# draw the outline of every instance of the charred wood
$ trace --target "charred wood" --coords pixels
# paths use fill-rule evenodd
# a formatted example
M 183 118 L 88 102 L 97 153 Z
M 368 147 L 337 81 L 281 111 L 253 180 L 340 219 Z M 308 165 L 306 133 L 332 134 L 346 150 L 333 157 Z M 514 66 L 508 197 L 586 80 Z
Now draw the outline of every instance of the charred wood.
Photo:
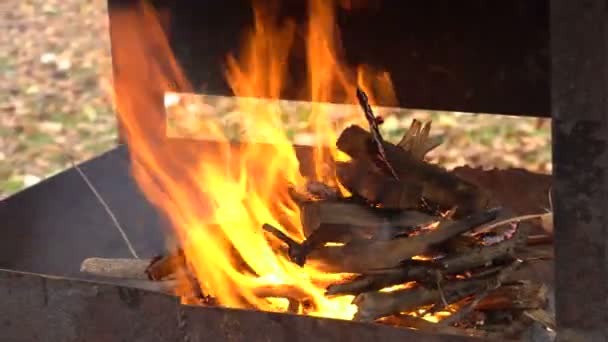
M 436 271 L 440 271 L 446 275 L 455 274 L 481 267 L 485 267 L 490 265 L 495 261 L 512 259 L 515 251 L 516 240 L 512 239 L 490 246 L 480 246 L 464 254 L 452 256 L 433 261 L 410 263 L 406 263 L 399 267 L 394 268 L 361 275 L 352 280 L 343 283 L 330 285 L 327 289 L 327 295 L 348 294 L 359 294 L 359 293 L 379 290 L 383 288 L 411 281 L 428 282 L 432 276 Z M 495 273 L 498 269 L 487 274 Z
M 323 264 L 323 268 L 341 272 L 364 273 L 370 270 L 395 267 L 405 260 L 417 255 L 421 255 L 432 247 L 496 218 L 500 209 L 494 208 L 458 221 L 444 221 L 437 228 L 422 234 L 385 241 L 353 242 L 340 247 L 322 248 L 312 252 L 310 256 L 318 260 Z
M 493 261 L 510 259 L 514 258 L 516 252 L 516 248 L 519 242 L 519 235 L 518 235 L 490 246 L 479 245 L 471 248 L 466 252 L 456 255 L 447 257 L 439 260 L 437 262 L 446 273 L 458 273 L 478 267 L 487 266 L 493 262 Z M 519 234 L 523 234 L 523 231 L 519 231 Z
M 402 180 L 398 180 L 388 177 L 378 168 L 368 160 L 356 160 L 349 162 L 336 162 L 336 174 L 341 184 L 352 193 L 364 198 L 370 202 L 376 204 L 380 204 L 383 208 L 402 209 L 410 209 L 418 207 L 422 194 L 422 188 L 419 184 Z
M 354 319 L 361 321 L 373 321 L 382 317 L 398 314 L 402 312 L 409 312 L 424 306 L 434 304 L 440 301 L 442 297 L 449 298 L 447 302 L 454 302 L 483 290 L 487 281 L 481 280 L 464 280 L 447 283 L 443 288 L 443 295 L 438 288 L 429 288 L 422 286 L 409 289 L 397 290 L 390 292 L 368 292 L 358 295 L 353 302 L 359 308 Z
M 499 212 L 499 208 L 494 208 L 458 221 L 444 221 L 437 228 L 415 236 L 406 237 L 385 241 L 374 240 L 370 241 L 358 241 L 337 247 L 329 247 L 317 249 L 311 253 L 310 257 L 320 262 L 319 267 L 327 271 L 362 273 L 373 270 L 396 267 L 403 261 L 417 255 L 421 255 L 432 247 L 463 233 L 477 226 L 495 219 Z
M 290 241 L 283 236 L 279 238 L 286 242 L 290 248 L 290 255 L 295 262 L 301 265 L 312 251 L 322 248 L 328 243 L 350 243 L 357 244 L 362 243 L 366 244 L 373 240 L 389 240 L 408 233 L 414 228 L 436 222 L 439 218 L 414 211 L 403 211 L 393 212 L 368 206 L 341 201 L 311 201 L 301 204 L 300 211 L 301 220 L 307 239 L 300 244 Z
M 547 303 L 548 288 L 544 284 L 529 282 L 521 282 L 517 283 L 504 285 L 492 291 L 475 306 L 475 310 L 480 310 L 484 311 L 493 310 L 527 310 L 540 309 L 544 308 Z
M 175 254 L 171 254 L 154 258 L 146 269 L 146 273 L 151 280 L 161 280 L 174 277 L 176 270 L 186 268 L 186 260 L 185 256 L 181 250 L 178 250 Z
M 447 208 L 458 207 L 457 213 L 458 217 L 466 216 L 485 208 L 489 201 L 486 195 L 474 185 L 461 179 L 453 174 L 438 166 L 430 164 L 416 158 L 398 146 L 387 142 L 383 142 L 387 160 L 394 168 L 396 173 L 402 181 L 412 182 L 419 185 L 422 189 L 422 196 L 426 199 Z M 374 162 L 373 143 L 371 134 L 359 126 L 354 125 L 344 129 L 337 142 L 338 149 L 346 153 L 354 159 Z
M 300 205 L 300 219 L 306 236 L 311 237 L 314 232 L 326 226 L 337 226 L 344 227 L 343 230 L 354 238 L 366 238 L 389 239 L 408 232 L 413 228 L 428 225 L 440 219 L 440 217 L 428 215 L 418 211 L 406 210 L 392 211 L 344 201 L 309 201 Z M 345 242 L 351 239 L 350 236 L 342 237 L 337 233 L 335 236 L 328 236 L 328 242 Z M 343 231 L 339 227 L 337 231 Z
M 301 244 L 297 242 L 288 236 L 277 228 L 269 224 L 265 223 L 262 227 L 264 230 L 287 245 L 288 249 L 287 253 L 291 261 L 301 266 L 305 263 L 305 257 L 302 248 Z
M 300 218 L 305 235 L 309 237 L 321 227 L 328 226 L 338 226 L 346 228 L 344 232 L 354 234 L 358 237 L 370 237 L 376 228 L 387 221 L 370 207 L 352 203 L 337 201 L 310 201 L 300 205 Z M 327 237 L 334 242 L 345 242 L 341 235 L 336 233 L 336 237 Z
M 302 186 L 296 186 L 292 184 L 288 186 L 288 193 L 292 200 L 298 204 L 318 200 L 336 200 L 344 198 L 338 189 L 317 181 L 309 180 Z
M 379 290 L 384 288 L 414 280 L 419 280 L 428 278 L 433 269 L 432 267 L 418 266 L 397 268 L 382 271 L 381 273 L 361 275 L 349 281 L 342 283 L 329 285 L 326 291 L 326 295 L 345 295 L 352 294 L 356 295 L 361 293 Z

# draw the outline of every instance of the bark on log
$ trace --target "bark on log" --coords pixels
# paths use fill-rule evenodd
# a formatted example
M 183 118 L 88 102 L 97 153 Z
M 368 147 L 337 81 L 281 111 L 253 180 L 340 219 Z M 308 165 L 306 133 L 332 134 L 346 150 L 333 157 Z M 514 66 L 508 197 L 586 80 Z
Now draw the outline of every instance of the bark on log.
M 400 147 L 384 141 L 383 145 L 386 152 L 388 162 L 392 165 L 401 180 L 415 183 L 421 186 L 423 197 L 442 206 L 450 208 L 454 206 L 458 207 L 457 214 L 459 218 L 481 210 L 488 204 L 488 198 L 482 191 L 472 184 L 437 166 L 416 159 Z M 373 162 L 374 156 L 371 146 L 371 134 L 359 126 L 354 125 L 345 129 L 341 134 L 337 142 L 338 149 L 346 153 L 354 159 L 359 160 L 367 160 Z

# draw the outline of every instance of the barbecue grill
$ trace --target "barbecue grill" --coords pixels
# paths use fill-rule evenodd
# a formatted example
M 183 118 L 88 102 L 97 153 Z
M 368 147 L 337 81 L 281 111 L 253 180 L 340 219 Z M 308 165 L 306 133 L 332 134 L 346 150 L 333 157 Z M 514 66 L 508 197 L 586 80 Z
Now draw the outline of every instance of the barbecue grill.
M 553 134 L 553 183 L 555 234 L 555 271 L 557 334 L 560 341 L 605 341 L 608 337 L 608 238 L 605 215 L 608 192 L 608 126 L 608 2 L 598 0 L 576 1 L 519 0 L 496 2 L 478 0 L 383 1 L 369 9 L 340 14 L 338 19 L 348 62 L 383 66 L 391 73 L 401 107 L 551 117 Z M 393 340 L 464 341 L 470 338 L 427 334 L 384 326 L 255 311 L 183 306 L 175 298 L 119 284 L 113 284 L 79 273 L 80 262 L 89 256 L 127 257 L 129 253 L 107 214 L 73 167 L 0 202 L 0 222 L 4 222 L 0 248 L 0 284 L 2 339 L 8 341 L 105 341 L 244 340 L 251 341 L 296 339 L 307 340 Z M 153 1 L 164 19 L 162 23 L 172 49 L 196 90 L 206 94 L 231 95 L 222 70 L 225 55 L 237 48 L 244 28 L 252 24 L 251 5 L 246 0 L 192 1 Z M 159 212 L 141 194 L 131 176 L 127 146 L 122 145 L 80 165 L 119 220 L 141 255 L 156 255 L 164 252 L 164 231 L 168 226 Z M 109 0 L 110 28 L 115 74 L 131 72 L 121 65 L 119 49 L 127 49 L 115 22 L 117 12 L 137 5 L 137 1 Z M 283 15 L 299 18 L 305 13 L 305 1 L 284 1 Z M 160 143 L 205 149 L 205 142 L 168 138 Z M 296 56 L 290 74 L 296 84 L 304 79 Z M 300 158 L 306 161 L 308 151 L 304 148 L 298 149 Z M 303 99 L 296 93 L 286 95 L 286 99 Z M 164 106 L 160 92 L 156 105 Z

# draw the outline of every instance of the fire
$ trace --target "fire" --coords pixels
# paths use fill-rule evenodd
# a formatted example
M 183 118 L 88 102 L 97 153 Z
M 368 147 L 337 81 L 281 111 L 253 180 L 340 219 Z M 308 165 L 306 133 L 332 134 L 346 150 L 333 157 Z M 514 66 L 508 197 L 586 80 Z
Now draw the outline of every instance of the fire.
M 133 173 L 142 191 L 168 218 L 187 258 L 191 262 L 203 292 L 214 297 L 221 305 L 237 308 L 254 308 L 273 311 L 286 311 L 290 305 L 288 299 L 305 298 L 310 304 L 296 309 L 298 313 L 351 320 L 356 310 L 351 296 L 328 298 L 323 295 L 327 284 L 342 279 L 345 275 L 324 273 L 311 266 L 300 267 L 290 262 L 281 251 L 281 243 L 263 233 L 262 224 L 268 223 L 280 228 L 297 242 L 304 239 L 297 207 L 287 193 L 287 184 L 301 185 L 307 180 L 299 172 L 298 160 L 280 119 L 281 113 L 277 102 L 256 101 L 260 97 L 279 101 L 284 90 L 287 59 L 295 38 L 296 22 L 278 22 L 272 11 L 260 4 L 255 5 L 255 26 L 246 35 L 240 54 L 227 56 L 226 78 L 239 101 L 239 119 L 244 128 L 244 141 L 264 141 L 267 145 L 242 143 L 238 145 L 231 144 L 219 125 L 211 120 L 201 123 L 206 135 L 213 143 L 190 144 L 171 140 L 165 136 L 163 102 L 176 103 L 175 95 L 164 95 L 173 92 L 191 92 L 191 88 L 173 56 L 158 20 L 159 15 L 143 3 L 134 11 L 112 12 L 113 33 L 122 35 L 114 42 L 113 51 L 115 70 L 115 99 L 124 136 L 128 143 L 133 164 Z M 394 99 L 388 73 L 376 73 L 367 66 L 353 71 L 340 60 L 338 34 L 335 23 L 336 4 L 330 1 L 310 0 L 306 39 L 309 83 L 307 91 L 314 102 L 355 102 L 355 89 L 357 82 L 372 95 L 371 89 L 381 90 L 375 95 L 387 97 L 386 102 Z M 325 161 L 344 159 L 335 148 L 336 130 L 332 119 L 322 106 L 314 104 L 310 124 L 314 128 L 316 179 L 336 184 L 332 170 L 327 167 Z

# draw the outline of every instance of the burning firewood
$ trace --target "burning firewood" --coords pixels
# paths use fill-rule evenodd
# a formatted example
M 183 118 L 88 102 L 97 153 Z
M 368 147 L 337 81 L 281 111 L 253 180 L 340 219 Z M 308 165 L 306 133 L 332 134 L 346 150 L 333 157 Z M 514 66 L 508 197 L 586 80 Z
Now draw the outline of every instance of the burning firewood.
M 294 185 L 289 185 L 288 190 L 289 194 L 292 200 L 298 204 L 300 204 L 316 200 L 332 200 L 341 199 L 342 197 L 339 190 L 323 183 L 317 181 L 309 180 L 301 187 L 297 187 Z
M 306 184 L 306 190 L 315 197 L 319 199 L 328 200 L 342 198 L 339 190 L 323 183 L 316 181 L 309 180 Z
M 151 260 L 148 267 L 145 269 L 146 273 L 151 280 L 161 280 L 169 278 L 174 278 L 176 270 L 186 268 L 186 260 L 185 256 L 181 250 L 178 250 L 177 253 L 157 257 Z
M 530 287 L 526 293 L 522 290 L 516 291 L 497 291 L 506 277 L 520 265 L 522 261 L 516 260 L 494 276 L 487 278 L 474 278 L 449 282 L 442 287 L 432 287 L 420 285 L 414 287 L 385 292 L 367 292 L 358 295 L 353 302 L 359 307 L 355 319 L 366 321 L 372 321 L 384 317 L 405 312 L 409 312 L 424 306 L 435 304 L 442 301 L 444 305 L 458 302 L 465 298 L 474 295 L 474 299 L 466 305 L 461 306 L 457 313 L 442 321 L 442 325 L 447 325 L 461 320 L 473 310 L 478 308 L 482 300 L 486 300 L 486 307 L 502 299 L 502 308 L 515 309 L 525 309 L 529 307 L 540 308 L 546 302 L 546 290 L 542 287 Z M 528 302 L 524 303 L 523 298 L 517 295 L 526 296 Z M 486 299 L 491 296 L 496 296 L 490 300 Z
M 265 285 L 254 288 L 253 292 L 257 297 L 264 298 L 284 298 L 289 301 L 289 305 L 287 311 L 291 313 L 298 313 L 301 307 L 306 303 L 313 304 L 309 309 L 313 311 L 317 309 L 312 301 L 310 295 L 297 286 L 285 285 Z
M 401 180 L 420 185 L 422 192 L 422 197 L 443 207 L 449 208 L 457 207 L 457 216 L 462 217 L 481 210 L 487 205 L 488 199 L 482 191 L 472 184 L 439 167 L 417 159 L 400 147 L 387 142 L 383 142 L 384 149 L 388 160 L 394 168 Z M 370 133 L 358 126 L 354 125 L 345 129 L 338 138 L 337 145 L 338 149 L 357 160 L 367 160 L 374 163 L 373 154 L 369 153 L 372 137 Z
M 380 318 L 403 312 L 410 312 L 422 307 L 434 304 L 440 301 L 443 295 L 450 302 L 455 302 L 461 299 L 479 292 L 485 285 L 487 281 L 481 280 L 462 280 L 449 283 L 443 287 L 442 291 L 436 288 L 431 288 L 423 286 L 386 292 L 366 292 L 357 296 L 353 302 L 359 308 L 354 320 L 365 321 L 373 321 Z
M 288 187 L 288 192 L 279 193 L 270 209 L 276 225 L 263 224 L 262 228 L 277 253 L 285 253 L 294 264 L 312 266 L 319 271 L 356 274 L 333 284 L 321 281 L 327 296 L 354 295 L 357 309 L 354 319 L 404 326 L 422 330 L 473 336 L 494 336 L 491 330 L 500 327 L 502 317 L 511 317 L 520 324 L 533 319 L 551 324 L 551 320 L 541 314 L 547 301 L 547 288 L 538 280 L 528 281 L 513 270 L 523 262 L 547 256 L 547 251 L 533 244 L 543 243 L 547 239 L 529 238 L 529 225 L 525 220 L 543 218 L 538 215 L 515 216 L 498 208 L 486 209 L 489 200 L 482 190 L 448 171 L 424 161 L 424 156 L 438 144 L 438 140 L 429 138 L 431 125 L 414 120 L 398 146 L 383 140 L 378 129 L 378 118 L 374 116 L 364 93 L 360 91 L 358 95 L 372 133 L 354 125 L 343 131 L 337 142 L 337 148 L 352 157 L 349 162 L 334 162 L 336 180 L 351 193 L 352 197 L 345 197 L 334 183 L 330 185 L 316 181 Z M 203 295 L 200 285 L 206 283 L 191 271 L 186 255 L 179 249 L 173 253 L 150 260 L 126 260 L 90 259 L 83 261 L 83 271 L 98 275 L 131 278 L 125 281 L 143 281 L 162 292 L 179 296 L 188 303 L 203 304 L 214 303 L 213 299 Z M 254 296 L 274 309 L 295 313 L 315 312 L 322 308 L 315 295 L 296 284 L 271 284 L 263 281 L 249 289 L 249 296 L 242 295 L 242 308 L 257 308 L 247 297 Z M 231 260 L 243 274 L 256 274 L 235 248 Z M 450 310 L 437 325 L 419 318 L 437 314 L 446 308 Z M 487 332 L 479 329 L 480 316 L 487 321 Z M 299 209 L 300 225 L 293 221 L 293 211 Z M 295 239 L 295 233 L 301 227 L 305 240 Z M 520 330 L 513 323 L 512 335 Z M 275 301 L 277 297 L 288 301 Z
M 291 261 L 301 266 L 304 265 L 305 259 L 306 258 L 305 251 L 302 247 L 302 245 L 288 236 L 279 229 L 267 223 L 262 226 L 262 229 L 271 234 L 278 239 L 287 245 L 288 249 L 288 255 Z
M 310 201 L 300 205 L 300 218 L 305 235 L 312 239 L 314 233 L 318 231 L 323 235 L 322 242 L 347 242 L 352 239 L 363 238 L 391 238 L 408 231 L 412 228 L 427 225 L 439 220 L 440 218 L 412 210 L 396 211 L 386 210 L 344 201 L 333 201 Z
M 405 237 L 384 241 L 380 240 L 364 241 L 356 241 L 342 246 L 321 248 L 311 252 L 310 257 L 320 261 L 327 270 L 342 272 L 363 273 L 370 270 L 395 267 L 403 261 L 426 252 L 432 247 L 482 224 L 492 221 L 499 214 L 499 209 L 495 208 L 457 221 L 444 221 L 436 228 L 424 233 L 415 236 Z
M 359 294 L 365 292 L 374 291 L 391 286 L 411 281 L 429 282 L 431 277 L 438 271 L 446 275 L 457 274 L 480 267 L 485 267 L 495 261 L 508 259 L 513 257 L 517 243 L 517 238 L 513 238 L 491 246 L 479 246 L 468 252 L 431 261 L 422 261 L 414 263 L 405 263 L 401 266 L 389 269 L 363 274 L 352 280 L 343 283 L 330 285 L 327 289 L 327 294 L 331 295 L 344 294 Z

